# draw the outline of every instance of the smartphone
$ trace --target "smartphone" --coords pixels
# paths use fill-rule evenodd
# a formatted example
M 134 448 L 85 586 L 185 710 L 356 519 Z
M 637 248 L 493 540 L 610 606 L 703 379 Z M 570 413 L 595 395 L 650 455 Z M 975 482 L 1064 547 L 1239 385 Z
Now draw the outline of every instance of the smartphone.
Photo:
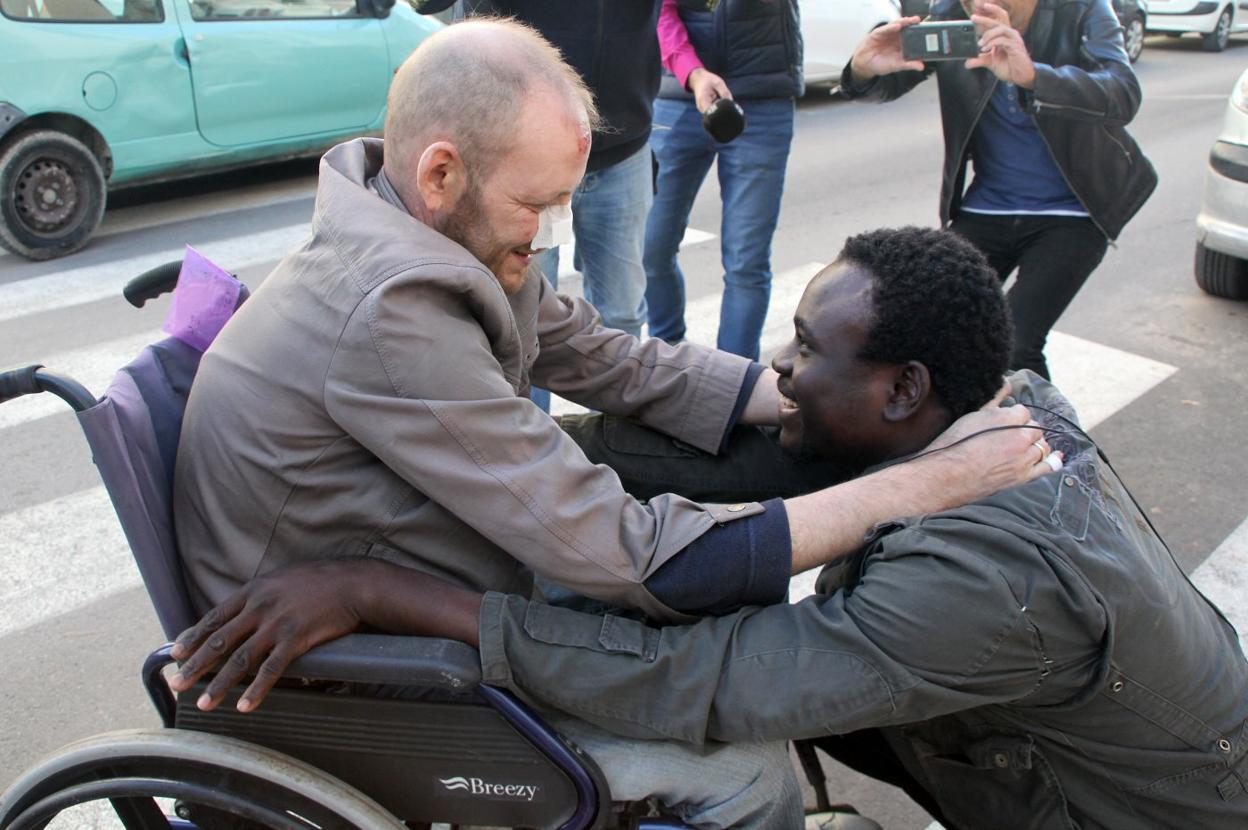
M 902 52 L 905 59 L 928 61 L 966 59 L 976 57 L 981 53 L 974 24 L 969 21 L 948 21 L 916 24 L 903 29 L 901 33 Z

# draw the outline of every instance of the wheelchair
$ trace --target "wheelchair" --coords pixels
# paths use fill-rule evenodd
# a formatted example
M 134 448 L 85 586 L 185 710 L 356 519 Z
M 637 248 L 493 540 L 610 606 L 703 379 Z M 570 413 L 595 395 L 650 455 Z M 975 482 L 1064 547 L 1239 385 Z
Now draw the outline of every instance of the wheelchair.
M 0 795 L 0 830 L 41 830 L 67 809 L 91 802 L 106 803 L 126 830 L 250 830 L 260 827 L 282 830 L 399 830 L 436 824 L 589 830 L 615 826 L 649 830 L 686 826 L 673 819 L 651 815 L 644 805 L 613 805 L 605 779 L 595 762 L 509 693 L 481 683 L 477 651 L 450 640 L 357 633 L 313 649 L 293 663 L 261 709 L 243 716 L 233 708 L 239 689 L 213 712 L 201 712 L 194 705 L 205 683 L 175 696 L 164 679 L 172 644 L 161 645 L 145 660 L 140 677 L 164 727 L 106 733 L 67 745 L 24 773 Z M 103 398 L 96 398 L 78 382 L 37 365 L 0 373 L 0 402 L 35 393 L 55 394 L 74 409 L 167 639 L 195 623 L 176 550 L 171 507 L 174 460 L 187 396 L 202 352 L 173 336 L 150 345 L 117 373 Z M 123 293 L 134 306 L 174 289 L 182 263 L 170 262 L 133 279 Z M 426 688 L 430 694 L 417 700 L 329 693 L 327 684 Z M 823 810 L 828 796 L 812 747 L 798 752 Z

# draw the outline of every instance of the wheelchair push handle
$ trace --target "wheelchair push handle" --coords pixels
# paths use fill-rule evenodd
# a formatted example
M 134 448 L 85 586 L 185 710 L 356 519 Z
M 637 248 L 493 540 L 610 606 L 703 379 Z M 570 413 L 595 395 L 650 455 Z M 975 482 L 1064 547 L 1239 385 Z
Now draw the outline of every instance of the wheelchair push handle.
M 148 270 L 130 280 L 123 289 L 123 297 L 136 308 L 142 308 L 146 302 L 173 290 L 178 280 L 183 261 L 179 259 L 162 264 Z
M 30 394 L 34 394 L 43 391 L 39 386 L 36 374 L 41 367 L 40 363 L 0 373 L 0 403 Z
M 51 392 L 66 401 L 77 411 L 83 411 L 95 405 L 97 401 L 86 388 L 73 379 L 46 371 L 40 363 L 0 373 L 0 404 L 26 395 L 44 392 Z

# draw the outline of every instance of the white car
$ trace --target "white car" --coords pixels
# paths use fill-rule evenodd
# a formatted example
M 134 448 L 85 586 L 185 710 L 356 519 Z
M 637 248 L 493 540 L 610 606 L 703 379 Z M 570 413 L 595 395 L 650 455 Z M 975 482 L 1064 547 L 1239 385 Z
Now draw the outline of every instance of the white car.
M 1248 8 L 1241 7 L 1240 0 L 1149 0 L 1148 7 L 1147 30 L 1151 33 L 1165 33 L 1176 37 L 1188 32 L 1201 34 L 1203 48 L 1208 51 L 1220 52 L 1225 49 L 1231 33 L 1248 31 Z
M 1196 281 L 1203 290 L 1213 295 L 1234 299 L 1248 299 L 1248 70 L 1239 77 L 1228 103 L 1223 128 L 1210 153 L 1202 207 L 1197 219 L 1197 239 L 1195 261 Z
M 804 44 L 804 74 L 807 85 L 838 81 L 844 66 L 849 62 L 855 48 L 864 36 L 873 29 L 898 18 L 900 14 L 899 2 L 892 0 L 799 0 L 802 33 Z

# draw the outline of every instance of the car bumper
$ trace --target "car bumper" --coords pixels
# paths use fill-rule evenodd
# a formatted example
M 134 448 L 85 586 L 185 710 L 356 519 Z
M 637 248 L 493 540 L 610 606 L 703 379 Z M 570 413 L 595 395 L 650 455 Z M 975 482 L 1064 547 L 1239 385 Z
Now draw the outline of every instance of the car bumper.
M 1220 13 L 1226 4 L 1223 0 L 1202 0 L 1198 2 L 1184 5 L 1172 4 L 1173 10 L 1150 6 L 1147 21 L 1147 31 L 1152 32 L 1190 32 L 1207 33 L 1213 31 Z
M 1248 259 L 1248 146 L 1218 140 L 1210 154 L 1210 163 L 1206 175 L 1202 208 L 1197 218 L 1197 240 L 1210 249 L 1242 259 Z

